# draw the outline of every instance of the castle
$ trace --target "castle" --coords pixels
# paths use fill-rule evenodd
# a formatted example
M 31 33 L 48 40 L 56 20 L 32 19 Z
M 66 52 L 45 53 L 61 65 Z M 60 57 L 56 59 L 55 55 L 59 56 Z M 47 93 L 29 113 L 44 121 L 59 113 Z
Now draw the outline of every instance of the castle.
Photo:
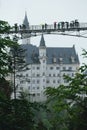
M 68 83 L 63 77 L 63 75 L 68 75 L 72 77 L 74 77 L 75 73 L 78 71 L 79 65 L 79 59 L 75 49 L 75 48 L 74 44 L 72 47 L 47 47 L 44 39 L 44 35 L 42 33 L 40 42 L 39 47 L 35 46 L 30 43 L 30 39 L 25 36 L 28 34 L 24 34 L 25 38 L 25 39 L 22 40 L 22 44 L 21 47 L 26 50 L 26 55 L 25 60 L 27 64 L 27 65 L 26 69 L 16 72 L 16 93 L 18 97 L 20 91 L 24 91 L 29 92 L 31 101 L 42 101 L 46 100 L 46 96 L 44 94 L 45 89 L 48 87 L 53 87 L 57 88 L 58 86 L 62 84 L 67 85 Z M 29 29 L 29 24 L 27 16 L 27 14 L 25 14 L 25 16 L 23 24 Z

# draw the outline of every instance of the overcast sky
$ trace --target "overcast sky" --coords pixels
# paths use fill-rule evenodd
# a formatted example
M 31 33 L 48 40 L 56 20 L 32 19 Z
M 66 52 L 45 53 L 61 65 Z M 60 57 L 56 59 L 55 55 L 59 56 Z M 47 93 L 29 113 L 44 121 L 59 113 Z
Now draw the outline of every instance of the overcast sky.
M 66 21 L 71 21 L 77 19 L 78 19 L 79 22 L 86 22 L 87 24 L 87 0 L 0 0 L 0 20 L 4 20 L 9 22 L 10 25 L 12 25 L 15 23 L 22 24 L 25 14 L 25 10 L 27 13 L 27 14 L 30 25 L 38 25 L 44 23 L 51 24 L 55 22 Z M 87 60 L 82 58 L 81 53 L 82 55 L 82 48 L 87 50 L 87 38 L 79 38 L 67 36 L 53 35 L 45 35 L 44 38 L 45 38 L 46 46 L 53 47 L 71 47 L 74 45 L 75 45 L 76 51 L 78 54 L 80 58 L 80 62 L 83 63 L 83 62 L 87 63 Z M 40 40 L 40 36 L 35 37 L 31 38 L 31 43 L 37 46 L 39 45 Z

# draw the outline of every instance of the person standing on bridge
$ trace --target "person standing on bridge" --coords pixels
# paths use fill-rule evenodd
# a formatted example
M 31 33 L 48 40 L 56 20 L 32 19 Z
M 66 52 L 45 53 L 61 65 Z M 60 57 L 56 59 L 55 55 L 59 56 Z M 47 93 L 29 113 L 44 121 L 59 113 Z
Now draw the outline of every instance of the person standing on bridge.
M 47 29 L 47 23 L 45 23 L 44 27 L 45 25 L 45 29 Z
M 66 29 L 70 28 L 69 27 L 69 22 L 65 22 L 66 27 L 65 25 Z
M 77 27 L 79 27 L 79 23 L 77 19 L 75 21 L 75 27 L 79 28 Z
M 44 24 L 42 24 L 42 31 L 44 28 Z
M 60 21 L 58 24 L 58 29 L 60 29 Z
M 58 22 L 54 22 L 54 29 L 56 29 L 56 23 Z

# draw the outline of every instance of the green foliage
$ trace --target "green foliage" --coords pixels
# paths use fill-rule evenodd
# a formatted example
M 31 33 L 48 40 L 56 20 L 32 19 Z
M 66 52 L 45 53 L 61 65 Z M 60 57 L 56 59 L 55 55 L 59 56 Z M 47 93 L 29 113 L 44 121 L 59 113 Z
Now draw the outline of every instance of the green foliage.
M 26 65 L 25 58 L 24 60 L 25 56 L 25 51 L 27 51 L 22 48 L 21 47 L 21 46 L 16 44 L 12 47 L 11 47 L 10 51 L 11 57 L 10 58 L 12 59 L 10 59 L 12 63 L 13 67 L 14 65 L 13 69 L 14 71 L 14 69 L 18 71 L 22 70 Z
M 9 67 L 9 60 L 10 56 L 9 53 L 9 49 L 13 46 L 15 45 L 13 44 L 17 44 L 17 43 L 10 39 L 10 38 L 7 34 L 10 28 L 10 26 L 7 22 L 3 21 L 0 21 L 0 33 L 2 34 L 3 32 L 3 35 L 0 35 L 0 78 L 4 77 L 8 74 L 9 70 L 8 65 Z
M 33 125 L 34 121 L 32 120 L 33 118 L 33 113 L 31 107 L 32 109 L 32 104 L 24 100 L 16 100 L 18 99 L 14 100 L 8 100 L 4 99 L 0 101 L 0 130 L 9 130 L 7 129 L 12 130 L 12 129 L 17 130 L 21 130 L 19 129 L 26 130 L 24 129 L 29 130 L 27 129 L 33 130 Z
M 9 24 L 8 23 L 8 22 L 0 20 L 0 33 L 3 34 L 1 33 L 5 34 L 8 33 L 11 28 Z
M 12 100 L 8 99 L 3 95 L 0 92 L 0 130 L 42 130 L 40 129 L 45 130 L 49 130 L 51 128 L 51 124 L 49 122 L 47 118 L 47 112 L 46 114 L 47 110 L 46 105 L 41 103 L 35 103 L 37 102 L 32 103 L 24 98 Z
M 47 102 L 45 103 L 35 103 L 37 102 L 32 103 L 26 98 L 27 94 L 22 93 L 20 99 L 16 99 L 12 100 L 9 97 L 11 90 L 9 86 L 9 84 L 5 79 L 4 77 L 9 73 L 12 68 L 11 67 L 13 63 L 15 64 L 14 69 L 19 70 L 23 68 L 24 66 L 24 63 L 22 67 L 20 64 L 24 62 L 23 58 L 24 56 L 23 52 L 24 52 L 19 46 L 16 41 L 11 40 L 6 34 L 9 32 L 10 27 L 8 23 L 4 21 L 0 21 L 0 33 L 2 34 L 3 32 L 3 36 L 1 34 L 0 38 L 0 130 L 87 130 L 87 75 L 85 72 L 87 69 L 87 65 L 83 64 L 79 69 L 81 73 L 77 73 L 74 78 L 66 76 L 64 78 L 70 83 L 67 86 L 61 85 L 57 88 L 47 88 L 46 92 L 45 92 L 47 96 Z M 86 59 L 87 57 L 87 51 L 83 50 L 83 55 Z M 8 51 L 10 47 L 12 50 L 12 54 L 14 55 L 9 55 Z
M 12 88 L 9 81 L 8 81 L 4 78 L 2 77 L 0 80 L 0 92 L 8 98 L 10 98 L 12 92 Z
M 69 86 L 68 84 L 67 86 L 61 85 L 57 88 L 47 88 L 46 93 L 48 99 L 47 100 L 47 105 L 49 109 L 51 112 L 50 117 L 51 115 L 50 121 L 53 126 L 53 129 L 58 130 L 56 129 L 60 130 L 64 129 L 71 130 L 86 130 L 87 128 L 87 96 L 87 76 L 85 72 L 87 70 L 87 66 L 85 65 L 81 67 L 80 68 L 81 73 L 77 73 L 74 77 L 65 76 L 64 78 L 69 82 Z

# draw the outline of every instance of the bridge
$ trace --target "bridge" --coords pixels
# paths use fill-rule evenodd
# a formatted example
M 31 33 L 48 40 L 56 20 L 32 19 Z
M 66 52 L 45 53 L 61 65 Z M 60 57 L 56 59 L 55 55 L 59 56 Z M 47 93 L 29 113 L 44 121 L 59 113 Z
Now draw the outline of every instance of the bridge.
M 78 20 L 73 20 L 75 21 L 67 22 L 53 22 L 55 23 L 48 25 L 50 24 L 44 23 L 46 24 L 36 25 L 30 25 L 28 30 L 25 25 L 20 25 L 16 24 L 15 23 L 13 27 L 11 27 L 10 32 L 9 30 L 8 34 L 20 35 L 20 37 L 21 39 L 28 38 L 35 36 L 41 35 L 42 33 L 45 34 L 61 35 L 73 36 L 87 38 L 86 33 L 87 35 L 87 23 L 79 23 Z M 28 35 L 25 35 L 26 34 Z

